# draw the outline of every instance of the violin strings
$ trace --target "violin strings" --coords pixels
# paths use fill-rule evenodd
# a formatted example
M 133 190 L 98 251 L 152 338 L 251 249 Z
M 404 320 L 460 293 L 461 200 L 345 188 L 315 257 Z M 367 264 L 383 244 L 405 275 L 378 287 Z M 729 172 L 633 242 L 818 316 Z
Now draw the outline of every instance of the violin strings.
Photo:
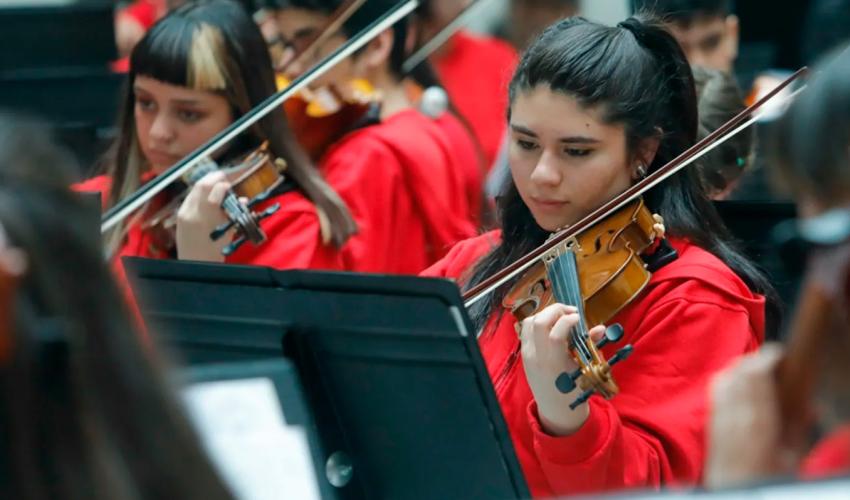
M 553 260 L 549 265 L 549 278 L 552 284 L 556 299 L 562 303 L 576 306 L 579 311 L 579 324 L 571 330 L 571 342 L 584 362 L 591 363 L 591 353 L 583 341 L 582 337 L 585 332 L 581 294 L 578 279 L 576 261 L 574 253 L 568 250 L 562 255 Z

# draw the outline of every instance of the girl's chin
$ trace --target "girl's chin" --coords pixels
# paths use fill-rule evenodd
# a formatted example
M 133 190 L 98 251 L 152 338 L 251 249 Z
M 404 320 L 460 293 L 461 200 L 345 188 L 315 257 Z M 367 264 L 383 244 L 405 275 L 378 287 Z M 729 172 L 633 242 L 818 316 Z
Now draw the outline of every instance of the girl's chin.
M 548 232 L 553 233 L 558 231 L 566 227 L 571 223 L 565 218 L 557 218 L 542 216 L 534 216 L 535 220 L 538 226 L 544 230 Z

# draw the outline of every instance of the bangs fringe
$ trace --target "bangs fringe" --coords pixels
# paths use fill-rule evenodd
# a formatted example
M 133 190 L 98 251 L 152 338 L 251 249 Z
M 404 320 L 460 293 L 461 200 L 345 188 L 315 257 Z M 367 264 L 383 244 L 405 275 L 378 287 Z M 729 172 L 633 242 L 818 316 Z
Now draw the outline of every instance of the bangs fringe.
M 220 30 L 208 24 L 190 20 L 180 16 L 172 16 L 164 19 L 152 28 L 139 44 L 131 56 L 131 69 L 134 74 L 146 76 L 165 83 L 200 90 L 221 92 L 227 88 L 228 82 L 223 64 L 227 57 L 224 38 Z

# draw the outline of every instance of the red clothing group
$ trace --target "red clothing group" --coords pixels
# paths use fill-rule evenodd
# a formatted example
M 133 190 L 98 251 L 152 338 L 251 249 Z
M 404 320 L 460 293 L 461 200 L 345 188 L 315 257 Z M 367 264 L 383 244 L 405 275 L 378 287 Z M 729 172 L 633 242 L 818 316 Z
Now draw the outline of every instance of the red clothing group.
M 632 344 L 635 352 L 612 370 L 622 392 L 609 401 L 594 395 L 589 401 L 590 417 L 576 433 L 563 437 L 550 436 L 541 429 L 533 397 L 525 376 L 512 314 L 493 314 L 478 341 L 532 495 L 537 497 L 678 484 L 693 485 L 701 478 L 705 451 L 704 438 L 708 399 L 707 386 L 712 375 L 739 355 L 755 350 L 764 339 L 764 298 L 751 292 L 738 276 L 713 255 L 683 240 L 670 240 L 680 257 L 655 273 L 641 295 L 610 321 L 623 325 L 626 334 L 619 345 Z M 499 244 L 499 233 L 489 233 L 459 244 L 441 261 L 424 274 L 463 280 L 478 260 Z M 602 349 L 607 358 L 613 355 L 618 345 L 610 345 Z

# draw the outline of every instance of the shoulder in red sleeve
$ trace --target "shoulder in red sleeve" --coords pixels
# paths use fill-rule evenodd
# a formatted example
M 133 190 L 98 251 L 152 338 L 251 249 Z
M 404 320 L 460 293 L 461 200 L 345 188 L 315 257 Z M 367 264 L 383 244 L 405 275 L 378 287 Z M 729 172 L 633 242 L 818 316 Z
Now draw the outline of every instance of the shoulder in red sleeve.
M 110 191 L 112 187 L 112 180 L 109 176 L 101 175 L 80 182 L 72 185 L 71 190 L 82 193 L 100 193 L 102 205 L 105 208 Z
M 445 257 L 423 272 L 421 276 L 453 278 L 461 281 L 467 273 L 471 271 L 478 262 L 501 243 L 501 233 L 498 229 L 466 240 L 455 245 Z
M 349 134 L 331 148 L 321 160 L 320 168 L 324 177 L 349 206 L 360 230 L 343 249 L 347 269 L 364 272 L 417 274 L 441 257 L 455 243 L 473 235 L 475 230 L 470 220 L 458 173 L 454 168 L 445 135 L 433 121 L 412 109 L 395 114 L 380 124 L 367 127 Z
M 818 479 L 847 474 L 850 470 L 850 424 L 845 424 L 817 444 L 808 456 L 804 460 L 800 469 L 800 476 L 805 479 Z

